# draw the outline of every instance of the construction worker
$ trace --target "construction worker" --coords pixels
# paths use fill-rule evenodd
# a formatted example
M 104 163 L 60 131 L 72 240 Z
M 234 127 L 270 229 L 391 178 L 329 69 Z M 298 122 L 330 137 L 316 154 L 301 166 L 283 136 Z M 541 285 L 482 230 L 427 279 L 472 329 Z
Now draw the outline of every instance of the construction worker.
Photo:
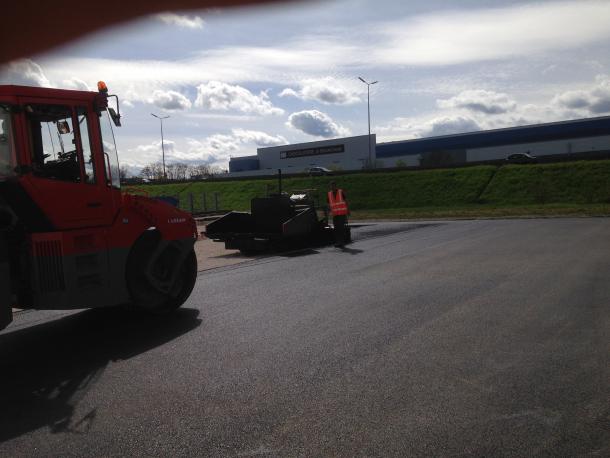
M 332 181 L 330 184 L 330 190 L 327 197 L 330 210 L 333 218 L 333 222 L 335 239 L 335 246 L 338 247 L 343 248 L 348 241 L 347 238 L 347 218 L 350 213 L 344 191 L 336 187 L 336 182 Z

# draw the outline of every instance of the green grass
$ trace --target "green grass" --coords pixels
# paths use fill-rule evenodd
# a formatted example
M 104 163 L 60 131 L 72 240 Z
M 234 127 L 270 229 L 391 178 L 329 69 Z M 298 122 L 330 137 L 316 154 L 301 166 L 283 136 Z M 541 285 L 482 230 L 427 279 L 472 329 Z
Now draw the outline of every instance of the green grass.
M 585 161 L 527 166 L 509 165 L 501 167 L 497 172 L 488 188 L 481 197 L 481 202 L 494 204 L 499 206 L 514 205 L 531 205 L 536 204 L 543 205 L 555 203 L 570 204 L 581 204 L 610 203 L 610 160 L 603 161 Z
M 303 189 L 317 189 L 319 200 L 324 201 L 330 181 L 335 180 L 346 192 L 352 209 L 398 208 L 445 205 L 456 205 L 476 202 L 479 195 L 495 171 L 495 167 L 483 166 L 460 169 L 452 169 L 341 175 L 334 177 L 315 177 L 289 178 L 283 180 L 283 190 L 288 191 Z M 220 205 L 223 209 L 248 210 L 252 197 L 265 196 L 269 187 L 273 192 L 277 192 L 277 178 L 261 180 L 196 182 L 189 184 L 146 185 L 135 187 L 153 196 L 163 195 L 180 196 L 181 206 L 185 208 L 188 204 L 188 194 L 193 193 L 196 210 L 202 210 L 202 193 L 205 192 L 209 208 L 214 192 L 219 194 Z
M 354 218 L 392 218 L 473 217 L 483 216 L 498 217 L 544 215 L 610 215 L 610 160 L 530 165 L 480 166 L 465 168 L 352 174 L 330 177 L 308 177 L 283 179 L 283 191 L 317 188 L 320 202 L 324 202 L 329 183 L 333 179 L 346 191 Z M 203 210 L 202 193 L 206 193 L 209 210 L 213 205 L 214 193 L 218 193 L 220 208 L 226 210 L 249 210 L 250 200 L 254 197 L 267 195 L 268 191 L 277 193 L 277 178 L 260 180 L 214 181 L 159 185 L 145 185 L 136 187 L 152 196 L 165 195 L 179 196 L 181 208 L 189 209 L 189 193 L 193 194 L 195 211 Z

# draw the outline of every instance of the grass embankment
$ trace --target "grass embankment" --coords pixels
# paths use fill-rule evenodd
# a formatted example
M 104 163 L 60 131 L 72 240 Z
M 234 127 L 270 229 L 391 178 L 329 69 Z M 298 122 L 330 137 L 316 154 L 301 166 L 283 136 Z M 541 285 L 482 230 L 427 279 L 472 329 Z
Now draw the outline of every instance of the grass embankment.
M 283 190 L 317 188 L 320 200 L 324 201 L 329 182 L 334 179 L 347 192 L 354 218 L 418 218 L 493 217 L 577 215 L 610 215 L 610 160 L 532 165 L 480 166 L 467 168 L 354 174 L 329 177 L 288 178 L 283 181 Z M 202 193 L 206 193 L 207 209 L 213 206 L 214 192 L 219 194 L 219 204 L 222 209 L 248 210 L 250 199 L 277 190 L 277 179 L 263 180 L 196 182 L 189 184 L 148 185 L 139 187 L 150 195 L 179 195 L 181 207 L 189 208 L 189 193 L 193 194 L 195 211 L 202 211 Z

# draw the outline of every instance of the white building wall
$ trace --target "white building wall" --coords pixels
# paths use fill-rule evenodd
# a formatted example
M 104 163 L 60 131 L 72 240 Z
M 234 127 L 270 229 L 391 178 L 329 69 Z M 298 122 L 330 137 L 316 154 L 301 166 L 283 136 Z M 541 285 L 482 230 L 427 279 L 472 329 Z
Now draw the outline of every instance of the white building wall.
M 500 159 L 504 159 L 511 154 L 518 153 L 528 153 L 534 156 L 541 156 L 559 154 L 580 153 L 597 151 L 610 150 L 610 136 L 598 136 L 594 137 L 590 137 L 560 140 L 520 144 L 497 146 L 481 148 L 467 149 L 467 162 L 471 162 Z
M 375 162 L 376 135 L 372 134 L 370 137 L 367 135 L 304 143 L 262 148 L 257 150 L 261 170 L 267 173 L 281 169 L 283 173 L 303 173 L 307 168 L 316 166 L 339 170 L 361 170 L 367 162 L 369 155 L 369 141 L 370 143 L 371 160 Z M 342 152 L 327 154 L 314 154 L 321 148 L 339 147 L 341 144 L 343 148 Z M 298 157 L 290 157 L 292 153 Z M 309 154 L 307 150 L 312 150 Z

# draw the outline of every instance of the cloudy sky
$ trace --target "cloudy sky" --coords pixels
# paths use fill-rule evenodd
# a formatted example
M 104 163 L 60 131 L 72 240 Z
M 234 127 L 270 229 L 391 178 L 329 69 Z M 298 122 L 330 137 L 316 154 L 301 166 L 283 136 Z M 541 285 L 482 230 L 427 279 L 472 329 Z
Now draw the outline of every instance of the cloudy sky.
M 366 87 L 357 77 L 380 82 L 371 88 L 372 129 L 379 142 L 610 114 L 610 2 L 606 0 L 542 1 L 506 0 L 375 0 L 340 0 L 295 3 L 290 5 L 156 15 L 90 36 L 68 46 L 7 65 L 0 73 L 0 82 L 68 88 L 95 88 L 98 80 L 104 80 L 120 98 L 123 126 L 116 135 L 122 163 L 137 168 L 160 159 L 159 121 L 149 113 L 171 116 L 164 123 L 167 162 L 209 163 L 226 168 L 230 157 L 255 154 L 258 147 L 367 133 Z

